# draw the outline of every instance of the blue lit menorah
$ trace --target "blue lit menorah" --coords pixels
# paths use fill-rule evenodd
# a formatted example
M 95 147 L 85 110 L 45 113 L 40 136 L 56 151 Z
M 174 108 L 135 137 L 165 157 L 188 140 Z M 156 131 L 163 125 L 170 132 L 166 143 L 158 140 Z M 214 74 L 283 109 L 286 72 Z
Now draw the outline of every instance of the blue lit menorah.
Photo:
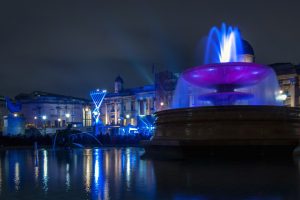
M 107 91 L 106 90 L 102 90 L 96 89 L 98 90 L 91 91 L 90 94 L 91 97 L 95 106 L 94 110 L 93 111 L 93 116 L 95 120 L 95 125 L 100 124 L 100 108 L 103 101 L 107 93 Z

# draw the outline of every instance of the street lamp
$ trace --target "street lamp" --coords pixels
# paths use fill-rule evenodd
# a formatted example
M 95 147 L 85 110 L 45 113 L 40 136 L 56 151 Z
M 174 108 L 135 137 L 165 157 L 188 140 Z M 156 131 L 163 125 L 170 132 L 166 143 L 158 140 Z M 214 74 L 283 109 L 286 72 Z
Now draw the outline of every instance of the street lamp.
M 43 115 L 42 118 L 44 126 L 44 135 L 46 135 L 46 125 L 45 121 L 47 118 L 47 116 L 45 115 Z

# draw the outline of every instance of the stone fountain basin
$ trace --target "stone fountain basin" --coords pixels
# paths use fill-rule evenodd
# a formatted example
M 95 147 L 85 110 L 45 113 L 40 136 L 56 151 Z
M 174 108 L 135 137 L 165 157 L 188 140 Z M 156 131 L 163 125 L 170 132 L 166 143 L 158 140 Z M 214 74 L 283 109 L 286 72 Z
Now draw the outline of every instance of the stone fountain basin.
M 174 109 L 162 111 L 156 113 L 155 132 L 152 140 L 145 145 L 146 152 L 162 154 L 164 152 L 180 152 L 184 151 L 188 154 L 209 153 L 219 150 L 223 153 L 231 149 L 230 153 L 234 153 L 253 151 L 257 151 L 261 153 L 274 150 L 278 153 L 287 152 L 291 155 L 293 150 L 298 145 L 300 137 L 300 109 L 280 106 L 212 106 L 210 107 L 199 107 L 179 109 Z

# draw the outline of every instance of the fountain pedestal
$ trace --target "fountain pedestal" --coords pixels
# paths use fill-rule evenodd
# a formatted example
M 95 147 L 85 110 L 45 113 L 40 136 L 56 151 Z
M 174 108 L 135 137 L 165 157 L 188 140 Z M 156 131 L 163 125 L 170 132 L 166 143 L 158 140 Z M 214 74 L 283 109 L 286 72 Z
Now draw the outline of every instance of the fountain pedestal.
M 271 154 L 276 156 L 288 153 L 292 156 L 292 152 L 298 144 L 300 133 L 300 109 L 274 106 L 215 106 L 213 107 L 204 107 L 180 109 L 176 109 L 161 111 L 156 113 L 157 118 L 155 124 L 156 125 L 155 134 L 151 141 L 144 144 L 145 148 L 147 154 L 156 155 L 168 154 L 169 157 L 173 155 L 182 156 L 221 154 L 234 155 L 244 155 L 249 154 L 254 155 Z

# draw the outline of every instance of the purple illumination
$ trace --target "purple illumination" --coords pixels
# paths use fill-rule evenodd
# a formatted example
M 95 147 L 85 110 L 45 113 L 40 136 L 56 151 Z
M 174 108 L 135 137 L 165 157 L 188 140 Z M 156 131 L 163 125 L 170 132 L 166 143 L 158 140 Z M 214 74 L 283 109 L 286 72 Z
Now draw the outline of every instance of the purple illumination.
M 251 63 L 231 62 L 233 63 L 227 63 L 209 64 L 197 67 L 192 68 L 185 71 L 182 75 L 185 80 L 196 86 L 198 86 L 217 89 L 219 86 L 226 85 L 231 85 L 235 88 L 239 88 L 241 87 L 248 86 L 256 84 L 267 76 L 267 75 L 273 71 L 268 67 L 262 65 Z

